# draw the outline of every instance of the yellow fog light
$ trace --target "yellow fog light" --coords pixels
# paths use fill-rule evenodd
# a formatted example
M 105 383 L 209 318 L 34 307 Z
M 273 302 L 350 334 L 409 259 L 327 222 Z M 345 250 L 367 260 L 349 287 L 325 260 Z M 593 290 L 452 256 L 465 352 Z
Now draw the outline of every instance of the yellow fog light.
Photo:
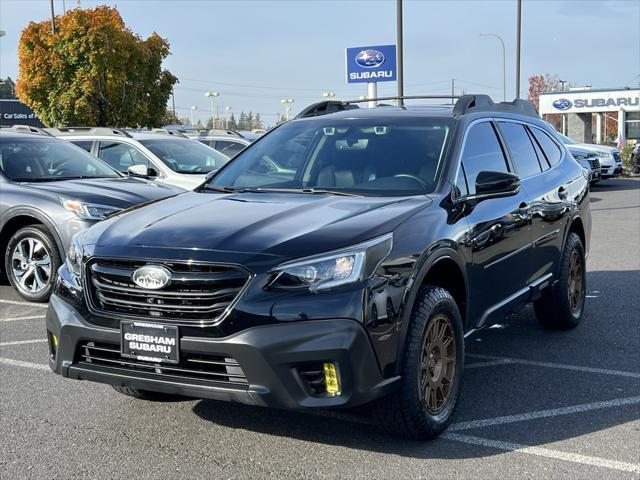
M 334 363 L 323 363 L 324 379 L 325 379 L 326 393 L 331 396 L 335 396 L 340 394 L 340 384 L 337 369 Z
M 51 335 L 52 339 L 52 345 L 55 351 L 57 351 L 58 345 L 58 339 L 56 335 L 53 334 Z

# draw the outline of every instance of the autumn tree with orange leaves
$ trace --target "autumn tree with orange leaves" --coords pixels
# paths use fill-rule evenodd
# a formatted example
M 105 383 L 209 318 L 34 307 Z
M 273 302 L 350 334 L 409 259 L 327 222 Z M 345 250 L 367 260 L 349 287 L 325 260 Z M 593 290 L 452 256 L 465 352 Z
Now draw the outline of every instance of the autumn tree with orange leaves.
M 116 8 L 101 6 L 94 9 L 75 9 L 55 18 L 56 30 L 52 35 L 50 21 L 32 22 L 23 30 L 19 45 L 19 76 L 16 86 L 16 93 L 19 99 L 33 109 L 46 126 L 109 126 L 113 127 L 138 126 L 159 127 L 166 112 L 167 101 L 177 78 L 162 67 L 162 62 L 169 54 L 169 43 L 154 32 L 146 41 L 127 28 Z

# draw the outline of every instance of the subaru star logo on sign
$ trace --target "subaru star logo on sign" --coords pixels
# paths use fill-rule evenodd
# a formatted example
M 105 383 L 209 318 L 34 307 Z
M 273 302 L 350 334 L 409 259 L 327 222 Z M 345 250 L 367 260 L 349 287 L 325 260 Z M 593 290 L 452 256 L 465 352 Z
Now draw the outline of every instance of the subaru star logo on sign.
M 347 83 L 365 83 L 387 81 L 396 81 L 396 45 L 381 45 L 379 46 L 370 46 L 347 48 L 345 56 L 346 68 L 346 75 Z
M 171 278 L 171 274 L 165 267 L 154 265 L 146 265 L 134 271 L 132 275 L 132 279 L 135 284 L 145 289 L 154 290 L 160 289 L 166 286 L 169 282 Z
M 554 108 L 555 108 L 559 110 L 565 110 L 570 108 L 572 104 L 570 100 L 562 98 L 562 99 L 555 100 L 552 104 Z

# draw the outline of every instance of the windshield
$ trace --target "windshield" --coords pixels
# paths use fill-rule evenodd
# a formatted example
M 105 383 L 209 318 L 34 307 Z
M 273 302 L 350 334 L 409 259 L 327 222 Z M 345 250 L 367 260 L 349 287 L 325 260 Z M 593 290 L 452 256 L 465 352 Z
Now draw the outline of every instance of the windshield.
M 229 157 L 195 140 L 177 139 L 163 139 L 143 140 L 139 141 L 164 163 L 175 172 L 185 174 L 205 174 L 218 169 L 229 161 Z
M 0 169 L 10 180 L 18 182 L 53 181 L 86 178 L 119 178 L 119 174 L 102 161 L 92 156 L 82 149 L 62 140 L 43 138 L 35 138 L 21 139 L 0 139 Z
M 558 133 L 558 135 L 562 143 L 566 145 L 572 145 L 577 143 L 570 138 L 565 135 Z
M 231 163 L 209 181 L 208 188 L 253 190 L 276 189 L 287 190 L 324 191 L 365 195 L 399 196 L 431 193 L 434 189 L 441 170 L 452 124 L 451 119 L 438 118 L 374 119 L 343 119 L 319 118 L 288 123 L 278 128 L 237 155 Z

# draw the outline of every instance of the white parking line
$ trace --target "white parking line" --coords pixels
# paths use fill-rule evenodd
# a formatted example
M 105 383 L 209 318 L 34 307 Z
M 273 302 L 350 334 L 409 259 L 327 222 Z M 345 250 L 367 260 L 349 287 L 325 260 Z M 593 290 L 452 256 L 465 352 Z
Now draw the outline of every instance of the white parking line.
M 587 465 L 600 467 L 627 472 L 636 473 L 640 472 L 640 464 L 629 463 L 561 451 L 509 442 L 497 441 L 479 437 L 445 432 L 441 436 L 446 439 L 464 443 L 496 449 L 504 451 L 514 452 L 554 459 Z
M 16 341 L 6 342 L 0 343 L 0 347 L 16 345 L 30 344 L 37 343 L 43 343 L 48 341 L 45 339 L 33 339 L 31 340 L 26 340 Z
M 46 318 L 45 315 L 34 315 L 34 316 L 14 317 L 4 319 L 0 319 L 0 322 L 7 322 L 23 320 L 27 320 L 42 319 Z
M 570 406 L 524 413 L 463 422 L 455 423 L 449 426 L 448 431 L 457 431 L 491 426 L 508 424 L 532 420 L 586 412 L 600 409 L 624 406 L 627 405 L 640 404 L 640 396 L 637 396 L 585 404 L 581 404 Z
M 48 304 L 37 303 L 29 302 L 16 301 L 0 299 L 0 303 L 8 304 L 13 305 L 23 305 L 38 308 L 47 308 Z
M 24 367 L 29 368 L 44 370 L 50 370 L 48 365 L 28 362 L 22 361 L 1 357 L 0 358 L 0 364 L 4 364 L 12 366 Z
M 478 362 L 464 365 L 465 370 L 469 369 L 487 367 L 514 363 L 512 359 L 506 358 L 505 359 L 493 360 L 494 361 Z
M 489 360 L 493 361 L 494 362 L 486 362 L 482 365 L 479 363 L 470 365 L 482 366 L 489 366 L 505 364 L 518 364 L 570 370 L 591 373 L 596 373 L 610 375 L 621 376 L 633 378 L 640 378 L 640 373 L 596 368 L 547 362 L 535 361 L 514 358 L 475 354 L 466 354 L 467 357 Z M 502 361 L 499 363 L 492 363 L 497 361 Z

